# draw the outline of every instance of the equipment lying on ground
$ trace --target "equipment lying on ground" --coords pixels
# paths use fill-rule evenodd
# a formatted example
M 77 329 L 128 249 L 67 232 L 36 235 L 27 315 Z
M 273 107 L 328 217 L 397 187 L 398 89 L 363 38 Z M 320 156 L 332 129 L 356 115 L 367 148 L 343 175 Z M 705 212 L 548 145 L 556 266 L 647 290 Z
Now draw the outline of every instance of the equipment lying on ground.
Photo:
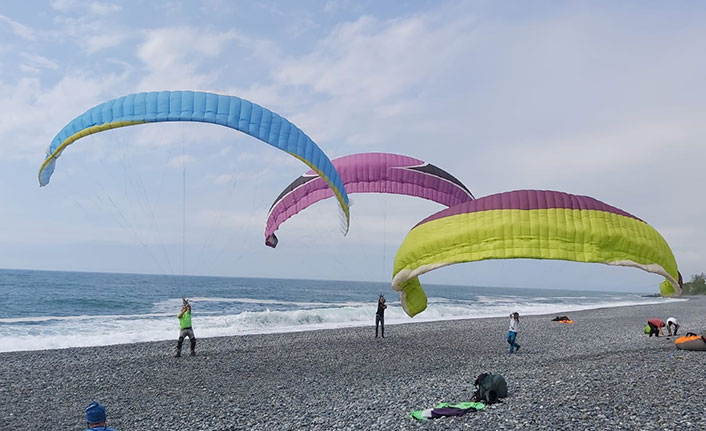
M 565 323 L 572 324 L 575 322 L 572 320 L 567 316 L 558 316 L 551 320 L 553 321 L 556 321 L 560 323 Z
M 417 410 L 410 413 L 411 417 L 418 420 L 432 419 L 436 418 L 452 416 L 461 416 L 471 411 L 479 411 L 485 408 L 485 404 L 478 402 L 462 402 L 457 404 L 441 403 L 431 409 Z
M 482 401 L 491 404 L 497 402 L 499 398 L 503 398 L 507 397 L 507 383 L 502 375 L 489 373 L 482 373 L 477 378 L 474 383 L 477 388 L 473 396 L 473 401 Z
M 485 408 L 486 404 L 491 404 L 497 402 L 499 398 L 503 398 L 507 397 L 507 385 L 503 376 L 498 374 L 482 373 L 476 379 L 474 383 L 476 389 L 471 402 L 463 402 L 455 404 L 441 403 L 434 408 L 422 410 L 417 410 L 410 413 L 411 417 L 418 420 L 422 420 L 429 419 L 452 416 L 461 416 L 471 411 L 479 411 Z
M 675 340 L 675 346 L 680 349 L 687 350 L 702 351 L 706 351 L 706 337 L 690 333 L 685 336 L 681 336 Z

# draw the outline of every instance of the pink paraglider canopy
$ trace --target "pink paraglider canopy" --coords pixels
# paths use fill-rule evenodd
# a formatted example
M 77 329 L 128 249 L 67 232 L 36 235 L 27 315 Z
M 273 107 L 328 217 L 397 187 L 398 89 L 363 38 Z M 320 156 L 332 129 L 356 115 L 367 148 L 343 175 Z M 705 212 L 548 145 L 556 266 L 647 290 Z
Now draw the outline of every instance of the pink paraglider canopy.
M 446 206 L 451 206 L 474 199 L 472 193 L 456 178 L 444 170 L 420 160 L 402 155 L 385 153 L 364 153 L 345 156 L 331 161 L 340 175 L 347 193 L 387 193 L 414 196 L 433 201 Z M 285 188 L 270 208 L 265 229 L 265 244 L 271 247 L 276 247 L 278 240 L 274 233 L 284 221 L 316 202 L 333 196 L 331 189 L 314 171 L 309 171 Z

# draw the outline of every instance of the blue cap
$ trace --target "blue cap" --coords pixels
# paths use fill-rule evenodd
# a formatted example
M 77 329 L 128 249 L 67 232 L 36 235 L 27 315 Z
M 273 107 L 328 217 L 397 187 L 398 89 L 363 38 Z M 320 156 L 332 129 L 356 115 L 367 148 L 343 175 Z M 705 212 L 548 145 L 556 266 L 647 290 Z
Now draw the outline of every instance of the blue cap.
M 104 406 L 97 402 L 93 401 L 85 410 L 86 414 L 86 419 L 88 423 L 96 423 L 105 422 L 106 418 L 106 414 Z

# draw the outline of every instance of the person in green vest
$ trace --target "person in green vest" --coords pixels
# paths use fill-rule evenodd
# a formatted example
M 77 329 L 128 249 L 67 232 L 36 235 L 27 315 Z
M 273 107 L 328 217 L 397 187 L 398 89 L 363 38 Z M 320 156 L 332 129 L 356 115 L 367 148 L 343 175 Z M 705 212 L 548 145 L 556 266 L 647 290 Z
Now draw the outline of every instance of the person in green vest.
M 181 350 L 184 339 L 188 336 L 190 341 L 191 356 L 195 356 L 195 351 L 196 339 L 192 328 L 191 319 L 191 307 L 189 302 L 184 298 L 181 310 L 177 317 L 178 317 L 180 326 L 180 334 L 178 340 L 176 352 L 176 357 L 181 357 Z

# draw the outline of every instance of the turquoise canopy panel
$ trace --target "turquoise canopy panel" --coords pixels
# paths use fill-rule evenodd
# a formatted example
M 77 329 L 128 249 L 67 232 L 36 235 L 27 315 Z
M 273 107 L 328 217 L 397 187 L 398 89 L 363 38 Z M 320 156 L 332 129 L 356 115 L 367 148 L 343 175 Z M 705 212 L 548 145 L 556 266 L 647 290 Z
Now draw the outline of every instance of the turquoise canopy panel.
M 66 147 L 82 137 L 110 129 L 140 124 L 175 121 L 203 122 L 221 125 L 245 133 L 288 153 L 301 160 L 318 174 L 334 192 L 345 218 L 345 229 L 347 233 L 350 218 L 348 197 L 339 174 L 329 159 L 313 140 L 291 122 L 277 114 L 252 102 L 233 96 L 193 91 L 162 91 L 131 94 L 97 105 L 71 121 L 56 135 L 47 149 L 46 158 L 39 170 L 39 182 L 41 187 L 48 184 L 55 168 L 56 161 Z

